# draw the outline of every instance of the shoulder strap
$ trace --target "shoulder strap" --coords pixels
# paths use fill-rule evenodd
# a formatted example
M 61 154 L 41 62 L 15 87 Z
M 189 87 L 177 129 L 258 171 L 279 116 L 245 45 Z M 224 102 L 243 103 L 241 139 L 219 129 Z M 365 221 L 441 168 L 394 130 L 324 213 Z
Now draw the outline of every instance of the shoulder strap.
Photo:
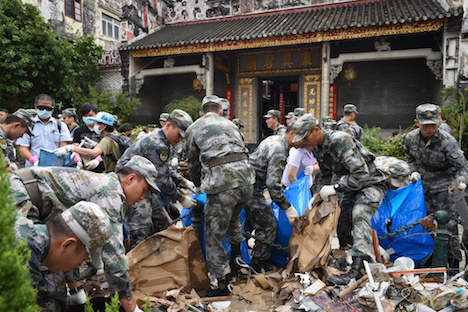
M 60 135 L 61 131 L 61 121 L 57 119 L 55 119 L 55 120 L 57 127 L 57 128 L 59 132 Z
M 23 168 L 21 169 L 15 171 L 15 172 L 20 178 L 25 186 L 28 193 L 31 201 L 33 205 L 34 205 L 38 208 L 42 208 L 42 201 L 40 192 L 37 184 L 37 180 L 34 176 L 29 168 Z

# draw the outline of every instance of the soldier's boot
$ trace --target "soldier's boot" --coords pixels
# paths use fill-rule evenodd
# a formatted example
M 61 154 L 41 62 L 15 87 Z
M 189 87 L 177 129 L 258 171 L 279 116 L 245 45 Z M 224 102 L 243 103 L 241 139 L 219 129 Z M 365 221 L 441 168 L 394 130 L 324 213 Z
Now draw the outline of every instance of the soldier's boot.
M 230 292 L 228 288 L 229 282 L 227 275 L 223 277 L 217 278 L 217 285 L 212 284 L 212 288 L 208 291 L 207 296 L 208 297 L 213 297 L 226 296 L 230 295 Z
M 266 260 L 262 260 L 255 257 L 251 259 L 251 266 L 257 273 L 261 273 L 262 271 L 262 269 L 266 272 L 270 271 L 272 269 L 270 265 L 268 264 Z
M 365 268 L 364 267 L 363 260 L 366 260 L 366 257 L 359 256 L 355 256 L 354 258 L 353 256 L 353 262 L 351 266 L 351 268 L 347 273 L 340 276 L 329 276 L 327 280 L 330 283 L 336 285 L 348 285 L 352 279 L 353 279 L 357 280 L 363 276 L 362 272 L 360 271 Z
M 231 259 L 230 263 L 231 271 L 232 274 L 236 274 L 242 267 L 237 264 L 236 258 L 240 257 L 242 260 L 240 243 L 236 244 L 231 244 Z

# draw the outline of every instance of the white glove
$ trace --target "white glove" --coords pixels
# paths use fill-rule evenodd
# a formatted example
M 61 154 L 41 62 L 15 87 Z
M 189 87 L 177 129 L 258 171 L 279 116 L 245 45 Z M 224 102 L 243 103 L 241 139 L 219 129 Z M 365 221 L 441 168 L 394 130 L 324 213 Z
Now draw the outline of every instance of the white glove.
M 322 187 L 319 193 L 323 201 L 327 201 L 329 200 L 329 196 L 337 194 L 335 188 L 331 185 L 326 185 Z
M 134 308 L 133 312 L 145 312 L 139 308 L 138 305 L 135 305 L 135 310 Z
M 74 152 L 74 146 L 72 145 L 68 145 L 64 146 L 54 150 L 54 152 L 57 157 L 64 158 L 68 156 L 70 154 L 68 153 Z
M 80 289 L 77 293 L 70 295 L 68 299 L 69 303 L 69 305 L 81 305 L 85 303 L 87 298 L 84 289 Z
M 183 197 L 185 198 L 181 201 L 180 202 L 183 207 L 187 209 L 193 209 L 196 205 L 196 201 L 186 196 Z
M 80 160 L 77 164 L 77 169 L 83 169 L 84 167 L 82 160 L 81 162 Z
M 19 170 L 18 169 L 18 165 L 17 167 L 16 163 L 12 162 L 9 164 L 10 169 L 13 171 Z
M 298 213 L 295 208 L 291 205 L 287 210 L 285 210 L 286 215 L 290 224 L 292 225 L 293 224 L 295 219 L 299 217 Z
M 179 163 L 178 158 L 174 157 L 175 158 L 172 158 L 171 162 L 171 166 L 173 167 L 177 167 Z
M 315 171 L 315 166 L 306 166 L 304 170 L 304 174 L 308 176 L 312 175 Z
M 96 159 L 94 159 L 89 162 L 88 162 L 86 166 L 86 170 L 92 170 L 96 168 L 100 163 L 100 161 Z
M 34 167 L 38 167 L 39 165 L 39 160 L 38 160 L 36 161 L 35 161 L 33 165 Z
M 458 186 L 458 190 L 463 191 L 461 192 L 465 191 L 467 185 L 465 183 L 461 182 L 460 182 Z
M 421 178 L 421 176 L 419 172 L 413 172 L 412 174 L 411 172 L 410 179 L 412 182 L 416 182 L 420 180 Z
M 190 180 L 186 180 L 185 185 L 184 183 L 185 188 L 186 188 L 190 190 L 194 193 L 196 193 L 196 189 L 195 184 L 191 181 Z
M 93 140 L 87 137 L 85 137 L 84 140 L 84 144 L 83 144 L 86 148 L 90 148 L 92 149 L 98 145 L 98 142 L 96 142 Z

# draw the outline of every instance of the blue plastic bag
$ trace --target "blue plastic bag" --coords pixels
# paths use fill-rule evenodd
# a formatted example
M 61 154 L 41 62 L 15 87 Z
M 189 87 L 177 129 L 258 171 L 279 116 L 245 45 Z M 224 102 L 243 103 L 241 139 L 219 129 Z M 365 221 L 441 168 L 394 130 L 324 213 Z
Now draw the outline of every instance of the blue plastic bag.
M 244 261 L 245 262 L 250 265 L 251 261 L 248 250 L 248 247 L 246 241 L 243 241 L 240 246 L 241 248 L 241 254 Z M 206 260 L 205 232 L 204 231 L 204 217 L 202 214 L 202 240 L 201 245 L 203 253 Z M 192 225 L 192 214 L 190 214 L 181 220 L 185 228 Z M 226 237 L 224 237 L 222 243 L 228 254 L 229 258 L 231 253 L 231 244 L 227 242 Z M 193 199 L 201 201 L 205 205 L 207 197 L 205 193 L 197 195 L 192 196 Z M 246 218 L 246 214 L 243 209 L 240 214 L 240 221 L 243 228 L 245 223 Z M 183 216 L 191 211 L 191 210 L 183 208 L 181 212 L 181 216 Z
M 308 183 L 308 177 L 301 173 L 298 177 L 297 181 L 291 184 L 288 188 L 284 190 L 285 195 L 288 200 L 296 209 L 299 216 L 302 216 L 307 208 L 308 204 L 312 197 Z M 275 243 L 284 247 L 288 246 L 292 231 L 292 225 L 290 225 L 288 219 L 284 210 L 281 209 L 273 200 L 271 203 L 272 210 L 277 223 L 277 227 Z M 274 248 L 272 248 L 272 253 L 270 259 L 276 266 L 286 266 L 289 256 L 287 252 Z
M 426 208 L 424 198 L 424 193 L 421 179 L 417 183 L 409 183 L 408 187 L 399 189 L 394 191 L 389 189 L 379 209 L 374 215 L 372 219 L 372 228 L 377 231 L 377 235 L 380 237 L 386 234 L 415 222 L 426 216 Z M 420 260 L 422 260 L 434 251 L 434 242 L 427 230 L 423 232 L 421 224 L 392 238 L 381 240 L 380 244 L 385 250 L 393 248 L 394 253 L 390 255 L 390 259 L 393 263 L 399 257 L 404 256 L 412 258 L 417 266 L 421 265 Z

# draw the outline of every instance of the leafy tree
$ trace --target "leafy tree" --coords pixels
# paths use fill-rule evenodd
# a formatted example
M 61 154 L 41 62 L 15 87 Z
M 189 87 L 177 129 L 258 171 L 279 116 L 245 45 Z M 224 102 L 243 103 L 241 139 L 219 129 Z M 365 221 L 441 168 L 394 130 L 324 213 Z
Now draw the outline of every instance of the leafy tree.
M 466 107 L 466 97 L 468 92 L 468 88 L 462 90 L 454 87 L 452 88 L 447 88 L 442 90 L 444 107 L 442 107 L 442 117 L 447 121 L 448 125 L 452 128 L 453 132 L 453 136 L 457 139 L 460 148 L 466 153 L 468 152 L 468 130 L 466 126 L 468 123 L 468 113 Z
M 377 156 L 391 156 L 395 157 L 399 159 L 405 160 L 404 150 L 403 148 L 404 142 L 403 144 L 404 135 L 410 130 L 406 130 L 404 134 L 396 136 L 395 138 L 381 138 L 380 133 L 381 128 L 375 127 L 369 128 L 367 124 L 364 127 L 364 132 L 365 134 L 363 144 L 366 148 Z
M 171 112 L 175 109 L 180 109 L 185 111 L 191 116 L 194 121 L 199 117 L 199 113 L 201 109 L 201 101 L 192 96 L 186 98 L 178 100 L 174 100 L 169 103 L 166 107 L 167 112 Z
M 12 203 L 12 198 L 8 196 L 10 187 L 9 184 L 9 175 L 5 169 L 5 164 L 3 161 L 3 153 L 0 152 L 0 219 L 0 311 L 24 311 L 31 312 L 40 311 L 39 307 L 36 303 L 36 292 L 32 285 L 28 269 L 26 265 L 30 257 L 30 253 L 26 241 L 18 241 L 16 238 L 15 223 L 17 212 Z
M 32 107 L 35 96 L 41 93 L 51 94 L 57 102 L 71 103 L 76 93 L 87 92 L 87 85 L 96 83 L 99 79 L 97 62 L 102 55 L 104 49 L 94 43 L 92 36 L 78 38 L 75 42 L 71 42 L 66 38 L 59 37 L 54 33 L 52 24 L 46 23 L 39 10 L 33 5 L 24 3 L 20 0 L 0 0 L 0 45 L 2 52 L 0 56 L 0 95 L 0 106 L 14 110 L 20 107 Z

